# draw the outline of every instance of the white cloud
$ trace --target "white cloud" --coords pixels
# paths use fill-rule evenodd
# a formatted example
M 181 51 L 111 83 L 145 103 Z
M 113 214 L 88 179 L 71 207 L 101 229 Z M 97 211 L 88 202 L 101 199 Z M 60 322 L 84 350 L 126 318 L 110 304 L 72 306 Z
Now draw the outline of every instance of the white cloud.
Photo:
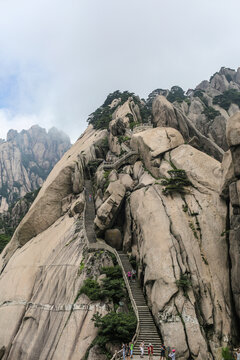
M 38 115 L 34 114 L 30 115 L 13 114 L 10 110 L 6 109 L 0 109 L 0 138 L 6 139 L 7 132 L 11 129 L 16 129 L 14 130 L 20 131 L 24 129 L 29 129 L 32 125 L 39 124 L 47 130 L 49 130 L 49 128 L 53 126 L 54 122 L 53 116 L 49 114 L 42 114 Z
M 12 99 L 12 106 L 20 113 L 35 114 L 41 125 L 43 120 L 41 113 L 50 113 L 54 124 L 68 133 L 75 140 L 85 128 L 87 115 L 103 102 L 107 94 L 117 89 L 133 91 L 141 96 L 145 96 L 154 89 L 160 87 L 170 87 L 176 84 L 184 88 L 193 87 L 202 80 L 209 77 L 222 66 L 237 67 L 240 56 L 240 49 L 237 45 L 238 19 L 240 4 L 238 0 L 204 0 L 200 2 L 172 0 L 122 0 L 118 2 L 110 0 L 20 0 L 0 0 L 0 88 L 2 76 L 18 73 L 18 96 Z

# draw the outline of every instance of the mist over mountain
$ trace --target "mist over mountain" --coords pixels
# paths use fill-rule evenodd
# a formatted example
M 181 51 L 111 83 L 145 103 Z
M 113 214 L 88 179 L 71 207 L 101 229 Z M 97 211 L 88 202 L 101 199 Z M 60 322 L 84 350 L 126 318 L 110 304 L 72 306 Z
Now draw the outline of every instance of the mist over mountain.
M 8 210 L 8 206 L 27 193 L 37 189 L 42 186 L 49 173 L 57 162 L 70 147 L 70 140 L 68 136 L 55 128 L 51 128 L 48 132 L 44 129 L 37 125 L 33 125 L 29 130 L 23 130 L 19 133 L 12 129 L 8 131 L 6 140 L 1 139 L 0 146 L 0 212 Z

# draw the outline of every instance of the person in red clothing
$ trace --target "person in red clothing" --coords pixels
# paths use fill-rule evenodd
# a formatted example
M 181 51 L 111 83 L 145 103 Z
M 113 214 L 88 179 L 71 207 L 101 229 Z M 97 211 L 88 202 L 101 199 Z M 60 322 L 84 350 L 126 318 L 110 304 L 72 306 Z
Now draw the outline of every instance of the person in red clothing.
M 152 359 L 153 355 L 153 345 L 150 343 L 149 342 L 148 348 L 148 352 L 149 360 Z

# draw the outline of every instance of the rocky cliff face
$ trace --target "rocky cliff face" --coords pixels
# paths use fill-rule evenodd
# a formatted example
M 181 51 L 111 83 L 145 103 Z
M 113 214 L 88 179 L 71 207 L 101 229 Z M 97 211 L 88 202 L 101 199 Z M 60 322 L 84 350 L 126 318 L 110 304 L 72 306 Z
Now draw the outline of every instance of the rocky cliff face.
M 225 133 L 226 133 L 226 123 L 230 116 L 239 111 L 240 101 L 240 67 L 237 71 L 222 67 L 219 72 L 214 74 L 209 81 L 205 80 L 198 85 L 195 89 L 189 89 L 185 95 L 180 87 L 173 87 L 171 91 L 167 90 L 158 89 L 149 94 L 148 103 L 151 107 L 155 98 L 160 95 L 165 97 L 173 104 L 168 113 L 167 120 L 168 124 L 172 126 L 178 122 L 180 128 L 180 132 L 186 133 L 188 125 L 184 124 L 188 121 L 181 118 L 186 117 L 190 120 L 192 125 L 204 136 L 211 140 L 217 145 L 225 151 L 228 149 Z M 156 102 L 153 106 L 154 121 L 159 126 L 163 126 L 162 123 L 167 121 L 164 113 L 164 109 L 160 109 L 163 115 L 159 123 L 159 106 Z M 196 136 L 191 134 L 191 137 Z
M 103 314 L 109 312 L 105 302 L 92 302 L 84 295 L 76 296 L 85 279 L 92 276 L 99 278 L 101 264 L 111 264 L 111 259 L 105 251 L 97 255 L 88 251 L 83 210 L 85 201 L 84 183 L 87 177 L 92 180 L 96 214 L 94 222 L 98 241 L 106 242 L 112 247 L 125 251 L 136 261 L 138 277 L 164 343 L 177 349 L 177 359 L 220 360 L 222 347 L 239 344 L 239 207 L 239 113 L 227 120 L 227 146 L 231 149 L 226 152 L 210 138 L 209 133 L 204 134 L 179 106 L 167 100 L 168 92 L 163 91 L 152 100 L 153 111 L 150 115 L 146 104 L 131 94 L 117 92 L 117 99 L 111 94 L 104 105 L 90 117 L 90 126 L 68 152 L 64 155 L 51 172 L 30 209 L 16 230 L 10 242 L 0 256 L 0 353 L 3 359 L 61 359 L 82 359 L 97 333 L 91 320 L 93 314 L 98 311 Z M 209 82 L 220 90 L 220 78 L 215 74 L 215 80 Z M 236 82 L 238 77 L 232 73 L 224 76 L 229 84 L 230 74 Z M 205 90 L 210 86 L 208 82 L 201 85 Z M 89 353 L 89 359 L 93 356 L 94 348 Z
M 8 206 L 27 193 L 32 191 L 42 186 L 43 182 L 46 178 L 53 167 L 57 162 L 70 147 L 70 140 L 68 136 L 54 128 L 50 129 L 47 134 L 46 130 L 36 125 L 27 130 L 24 130 L 19 133 L 14 130 L 10 130 L 7 135 L 7 140 L 0 143 L 0 212 L 8 211 Z
M 95 149 L 102 141 L 106 135 L 105 131 L 94 132 L 90 127 L 81 138 L 63 157 L 53 170 L 44 184 L 36 200 L 16 231 L 11 241 L 2 254 L 1 261 L 1 271 L 0 320 L 1 324 L 0 345 L 2 359 L 63 359 L 79 359 L 79 353 L 83 357 L 87 349 L 95 337 L 97 332 L 91 319 L 95 313 L 105 314 L 107 310 L 105 303 L 93 303 L 84 295 L 78 296 L 78 292 L 85 278 L 100 275 L 100 267 L 112 265 L 112 260 L 105 252 L 101 252 L 97 258 L 86 250 L 86 242 L 83 225 L 83 207 L 75 205 L 83 199 L 83 168 L 79 156 L 83 157 L 86 163 L 96 157 Z M 13 286 L 8 286 L 10 280 Z

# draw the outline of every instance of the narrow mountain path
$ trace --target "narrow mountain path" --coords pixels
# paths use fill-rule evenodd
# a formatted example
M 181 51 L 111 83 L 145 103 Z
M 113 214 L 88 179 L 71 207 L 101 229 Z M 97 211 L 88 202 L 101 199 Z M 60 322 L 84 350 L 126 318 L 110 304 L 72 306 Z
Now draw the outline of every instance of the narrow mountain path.
M 138 280 L 130 282 L 130 286 L 133 298 L 137 306 L 139 316 L 140 330 L 134 349 L 134 355 L 140 355 L 140 351 L 139 347 L 141 342 L 144 341 L 146 347 L 150 342 L 153 346 L 154 350 L 154 355 L 160 355 L 160 348 L 161 340 L 158 333 L 157 328 L 155 324 L 151 313 L 147 304 Z M 130 263 L 127 255 L 120 251 L 118 251 L 119 256 L 121 260 L 125 273 L 131 271 L 132 267 Z
M 86 201 L 85 218 L 84 218 L 86 233 L 88 240 L 89 243 L 93 243 L 96 242 L 96 237 L 94 229 L 95 209 L 93 193 L 92 184 L 91 180 L 85 180 L 85 189 Z
M 124 280 L 129 293 L 129 297 L 134 301 L 136 314 L 139 319 L 139 330 L 137 334 L 137 338 L 135 340 L 134 355 L 140 355 L 140 351 L 139 346 L 142 341 L 146 342 L 145 343 L 145 351 L 149 343 L 153 344 L 154 350 L 154 355 L 159 357 L 160 353 L 160 348 L 161 340 L 159 335 L 151 313 L 148 307 L 139 282 L 138 280 L 130 282 L 129 283 L 125 274 L 129 271 L 133 269 L 130 263 L 127 255 L 121 251 L 117 251 L 106 244 L 97 243 L 95 234 L 94 229 L 95 207 L 94 206 L 92 186 L 91 180 L 85 180 L 86 207 L 85 212 L 85 227 L 86 231 L 87 239 L 90 245 L 90 248 L 94 248 L 94 242 L 97 249 L 104 246 L 110 248 L 115 251 L 119 263 L 124 273 Z

